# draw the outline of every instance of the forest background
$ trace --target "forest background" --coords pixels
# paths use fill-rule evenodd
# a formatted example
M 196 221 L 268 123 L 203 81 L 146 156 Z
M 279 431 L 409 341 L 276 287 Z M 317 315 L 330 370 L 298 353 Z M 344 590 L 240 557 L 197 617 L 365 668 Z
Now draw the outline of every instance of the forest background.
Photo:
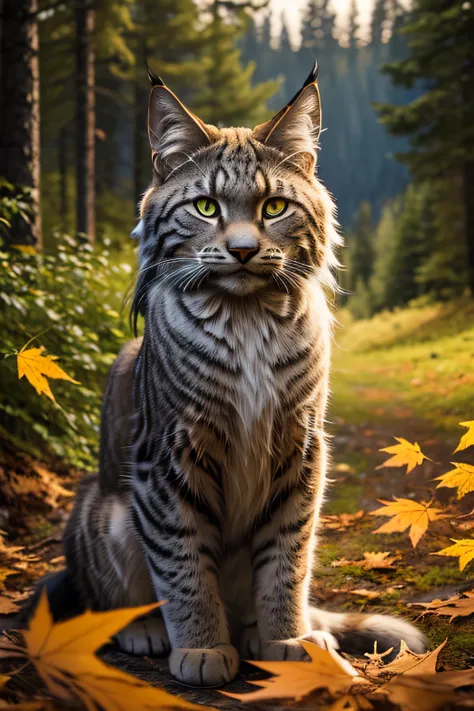
M 471 0 L 375 0 L 368 30 L 360 30 L 358 0 L 351 0 L 345 22 L 336 21 L 337 0 L 310 0 L 302 10 L 299 40 L 289 29 L 284 13 L 275 37 L 271 6 L 263 0 L 2 0 L 0 34 L 0 379 L 3 393 L 0 402 L 0 534 L 8 544 L 33 544 L 55 536 L 71 504 L 67 494 L 84 474 L 97 468 L 100 409 L 106 374 L 122 343 L 129 338 L 128 309 L 136 271 L 136 244 L 129 236 L 137 220 L 137 205 L 152 176 L 146 125 L 148 94 L 147 63 L 201 119 L 220 125 L 255 126 L 283 106 L 299 87 L 318 57 L 323 111 L 319 174 L 336 199 L 346 246 L 342 253 L 336 329 L 329 429 L 333 437 L 335 486 L 324 511 L 331 519 L 321 550 L 330 604 L 352 606 L 381 598 L 385 606 L 446 584 L 457 585 L 464 579 L 456 562 L 427 557 L 450 543 L 448 529 L 406 554 L 403 571 L 395 571 L 389 593 L 381 575 L 353 565 L 349 572 L 328 565 L 342 557 L 360 559 L 365 552 L 380 550 L 372 519 L 357 514 L 376 508 L 377 497 L 393 495 L 426 500 L 441 495 L 430 482 L 456 445 L 458 422 L 473 420 L 474 358 L 474 9 Z M 52 397 L 39 396 L 24 377 L 18 381 L 17 354 L 32 339 L 31 347 L 44 347 L 77 383 L 54 380 Z M 425 461 L 423 477 L 387 478 L 375 469 L 382 461 L 378 449 L 393 443 L 392 435 L 420 441 L 434 462 Z M 8 565 L 9 596 L 24 594 L 25 583 L 63 563 L 59 551 L 35 565 Z M 458 665 L 474 658 L 471 628 L 460 632 L 447 651 Z M 349 604 L 350 580 L 360 576 L 359 590 L 372 592 Z M 9 551 L 0 538 L 0 592 Z M 467 493 L 458 512 L 465 516 L 474 508 L 473 493 Z M 441 643 L 445 629 L 427 629 L 434 643 Z M 472 518 L 451 525 L 468 532 L 474 526 Z M 408 539 L 400 536 L 391 539 L 400 551 Z

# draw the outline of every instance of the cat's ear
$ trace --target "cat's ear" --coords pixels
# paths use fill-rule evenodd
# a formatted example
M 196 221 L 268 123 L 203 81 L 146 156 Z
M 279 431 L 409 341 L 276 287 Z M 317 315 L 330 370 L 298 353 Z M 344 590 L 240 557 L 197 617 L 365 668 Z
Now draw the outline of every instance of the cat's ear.
M 292 161 L 310 172 L 314 169 L 317 155 L 318 143 L 321 130 L 321 101 L 317 82 L 318 76 L 318 66 L 316 61 L 314 66 L 302 87 L 286 106 L 271 119 L 267 122 L 256 127 L 253 132 L 253 136 L 262 143 L 277 149 L 289 157 L 292 156 Z
M 167 88 L 162 80 L 148 69 L 148 74 L 152 87 L 149 103 L 148 122 L 148 130 L 154 168 L 156 178 L 161 182 L 166 179 L 170 172 L 181 164 L 186 162 L 187 158 L 196 151 L 212 142 L 211 133 L 212 127 L 207 126 L 184 106 L 171 90 Z

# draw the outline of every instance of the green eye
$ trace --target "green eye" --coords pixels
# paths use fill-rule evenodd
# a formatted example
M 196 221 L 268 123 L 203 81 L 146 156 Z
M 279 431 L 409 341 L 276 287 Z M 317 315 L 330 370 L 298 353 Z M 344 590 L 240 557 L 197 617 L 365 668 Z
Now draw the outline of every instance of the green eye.
M 273 218 L 278 217 L 283 214 L 286 210 L 288 206 L 288 201 L 282 198 L 271 198 L 264 204 L 263 211 L 263 216 L 266 218 Z
M 214 200 L 210 198 L 204 197 L 206 198 L 198 198 L 194 204 L 197 211 L 202 215 L 208 218 L 213 218 L 219 216 L 220 210 L 218 203 Z

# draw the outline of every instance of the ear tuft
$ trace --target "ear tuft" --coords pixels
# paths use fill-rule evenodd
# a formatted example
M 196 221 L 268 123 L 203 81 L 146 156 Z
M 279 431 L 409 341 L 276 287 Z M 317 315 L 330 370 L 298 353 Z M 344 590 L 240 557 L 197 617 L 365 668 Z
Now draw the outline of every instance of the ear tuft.
M 276 148 L 287 155 L 295 156 L 294 162 L 299 164 L 305 171 L 313 171 L 315 162 L 319 136 L 321 131 L 321 104 L 319 91 L 317 83 L 318 73 L 318 65 L 316 60 L 314 65 L 302 87 L 283 109 L 267 122 L 256 127 L 252 133 L 255 138 L 266 145 Z
M 164 82 L 159 76 L 154 74 L 148 65 L 147 66 L 147 72 L 149 80 L 152 86 L 153 87 L 160 86 L 164 86 Z

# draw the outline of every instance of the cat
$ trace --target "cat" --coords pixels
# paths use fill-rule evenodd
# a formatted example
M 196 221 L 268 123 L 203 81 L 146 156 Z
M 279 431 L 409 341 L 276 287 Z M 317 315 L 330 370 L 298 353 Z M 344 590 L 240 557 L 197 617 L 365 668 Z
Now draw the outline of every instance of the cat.
M 316 534 L 325 487 L 328 452 L 324 427 L 328 389 L 332 319 L 326 296 L 335 285 L 336 251 L 342 242 L 336 227 L 334 201 L 315 173 L 322 110 L 315 67 L 299 92 L 275 117 L 255 128 L 216 128 L 195 117 L 160 79 L 150 73 L 149 133 L 153 165 L 153 183 L 141 202 L 141 220 L 137 228 L 140 267 L 132 308 L 133 320 L 144 314 L 144 336 L 125 345 L 111 370 L 103 405 L 99 475 L 83 482 L 64 537 L 68 572 L 83 607 L 101 610 L 167 600 L 157 613 L 128 625 L 117 637 L 121 649 L 134 654 L 169 654 L 170 672 L 178 680 L 189 685 L 216 686 L 229 682 L 238 673 L 239 659 L 296 660 L 307 658 L 300 639 L 354 653 L 372 652 L 376 640 L 380 652 L 405 640 L 414 652 L 424 651 L 424 636 L 407 621 L 379 615 L 335 614 L 310 607 L 308 602 Z

